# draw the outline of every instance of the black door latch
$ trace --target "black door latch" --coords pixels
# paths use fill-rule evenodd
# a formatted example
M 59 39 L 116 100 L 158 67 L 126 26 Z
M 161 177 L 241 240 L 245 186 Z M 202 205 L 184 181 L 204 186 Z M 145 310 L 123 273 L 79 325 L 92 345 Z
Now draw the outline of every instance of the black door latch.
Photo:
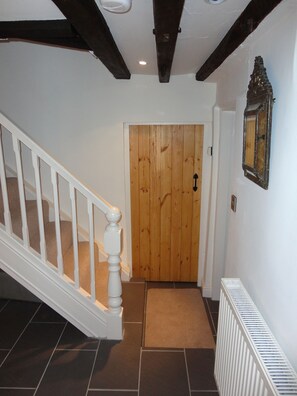
M 196 172 L 193 176 L 194 182 L 193 191 L 195 191 L 195 193 L 198 189 L 197 185 L 198 175 Z

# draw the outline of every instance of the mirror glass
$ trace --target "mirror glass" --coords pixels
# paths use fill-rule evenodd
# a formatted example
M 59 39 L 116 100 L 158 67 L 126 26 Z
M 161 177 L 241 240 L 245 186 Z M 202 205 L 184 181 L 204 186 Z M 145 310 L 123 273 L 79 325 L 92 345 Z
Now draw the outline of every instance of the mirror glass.
M 250 167 L 254 167 L 255 165 L 255 151 L 256 129 L 256 117 L 255 115 L 251 115 L 246 117 L 246 129 L 245 150 L 245 165 Z
M 272 88 L 268 80 L 263 63 L 263 59 L 256 56 L 254 70 L 249 85 L 247 95 L 247 103 L 244 114 L 244 125 L 243 156 L 242 165 L 245 176 L 267 190 L 268 187 L 269 175 L 269 160 L 270 150 L 271 128 L 271 122 L 273 98 Z

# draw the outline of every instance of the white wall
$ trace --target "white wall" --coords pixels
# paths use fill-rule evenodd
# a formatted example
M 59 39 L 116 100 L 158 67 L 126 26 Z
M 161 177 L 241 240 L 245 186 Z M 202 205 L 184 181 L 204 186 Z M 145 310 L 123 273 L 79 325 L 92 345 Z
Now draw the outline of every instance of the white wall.
M 214 242 L 212 282 L 212 298 L 215 300 L 219 300 L 221 279 L 224 275 L 225 270 L 226 252 L 227 234 L 226 230 L 228 225 L 228 215 L 230 208 L 230 181 L 231 163 L 230 158 L 232 157 L 234 136 L 234 112 L 230 111 L 219 111 L 219 113 L 217 108 L 218 117 L 219 139 L 218 146 L 214 149 L 218 151 L 217 170 L 217 189 L 215 206 L 215 218 L 213 244 Z
M 131 122 L 136 123 L 185 123 L 189 122 L 208 123 L 212 121 L 212 107 L 215 101 L 216 89 L 215 84 L 197 82 L 194 75 L 172 77 L 169 84 L 159 84 L 157 76 L 132 76 L 131 80 L 115 80 L 97 60 L 87 53 L 25 43 L 0 43 L 0 110 L 68 169 L 112 204 L 119 207 L 123 212 L 122 224 L 125 230 L 126 213 L 124 169 L 124 143 L 123 124 Z M 127 260 L 125 248 L 123 259 Z
M 233 155 L 231 159 L 231 176 L 229 197 L 233 192 L 238 199 L 236 214 L 228 208 L 229 220 L 225 277 L 240 277 L 277 338 L 294 367 L 297 371 L 297 286 L 297 157 L 296 153 L 297 139 L 297 2 L 293 0 L 284 0 L 234 54 L 212 75 L 210 80 L 218 83 L 217 103 L 222 109 L 235 109 L 235 134 Z M 254 66 L 254 57 L 260 54 L 263 58 L 276 100 L 273 111 L 272 136 L 269 189 L 266 191 L 243 176 L 242 165 L 243 114 L 245 106 L 247 85 Z M 222 137 L 221 144 L 227 144 Z

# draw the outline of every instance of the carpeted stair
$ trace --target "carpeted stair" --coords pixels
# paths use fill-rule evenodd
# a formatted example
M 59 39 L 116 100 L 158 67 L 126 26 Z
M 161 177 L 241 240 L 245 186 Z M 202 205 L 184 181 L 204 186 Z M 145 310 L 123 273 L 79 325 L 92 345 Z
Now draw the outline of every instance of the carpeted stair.
M 22 225 L 20 204 L 17 178 L 7 178 L 7 186 L 13 233 L 22 239 Z M 70 221 L 61 220 L 60 222 L 64 268 L 64 272 L 70 279 L 74 280 L 74 266 L 72 236 L 72 225 Z M 37 298 L 2 271 L 0 274 L 0 298 L 18 299 L 25 300 L 36 300 Z M 49 221 L 49 205 L 47 201 L 43 199 L 43 212 L 47 257 L 48 261 L 57 267 L 57 250 L 55 224 L 54 222 Z M 26 200 L 26 208 L 30 245 L 35 251 L 40 252 L 40 242 L 38 221 L 37 200 Z M 108 274 L 107 263 L 99 263 L 98 250 L 97 244 L 95 247 L 96 289 L 96 296 L 99 301 L 107 306 L 107 280 Z M 79 260 L 80 286 L 88 292 L 90 292 L 89 246 L 89 242 L 78 242 Z M 1 184 L 0 187 L 0 222 L 4 225 L 4 211 Z

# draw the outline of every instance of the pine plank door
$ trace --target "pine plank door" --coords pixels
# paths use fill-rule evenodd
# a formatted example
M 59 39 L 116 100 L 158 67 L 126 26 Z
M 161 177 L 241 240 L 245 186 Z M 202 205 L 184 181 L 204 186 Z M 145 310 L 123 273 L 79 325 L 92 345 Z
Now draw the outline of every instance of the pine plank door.
M 134 125 L 129 128 L 130 154 L 130 181 L 131 205 L 132 249 L 133 277 L 141 277 L 153 281 L 175 281 L 196 282 L 198 275 L 198 264 L 201 192 L 203 141 L 203 125 Z M 194 192 L 195 174 L 199 175 L 196 181 L 197 188 Z

